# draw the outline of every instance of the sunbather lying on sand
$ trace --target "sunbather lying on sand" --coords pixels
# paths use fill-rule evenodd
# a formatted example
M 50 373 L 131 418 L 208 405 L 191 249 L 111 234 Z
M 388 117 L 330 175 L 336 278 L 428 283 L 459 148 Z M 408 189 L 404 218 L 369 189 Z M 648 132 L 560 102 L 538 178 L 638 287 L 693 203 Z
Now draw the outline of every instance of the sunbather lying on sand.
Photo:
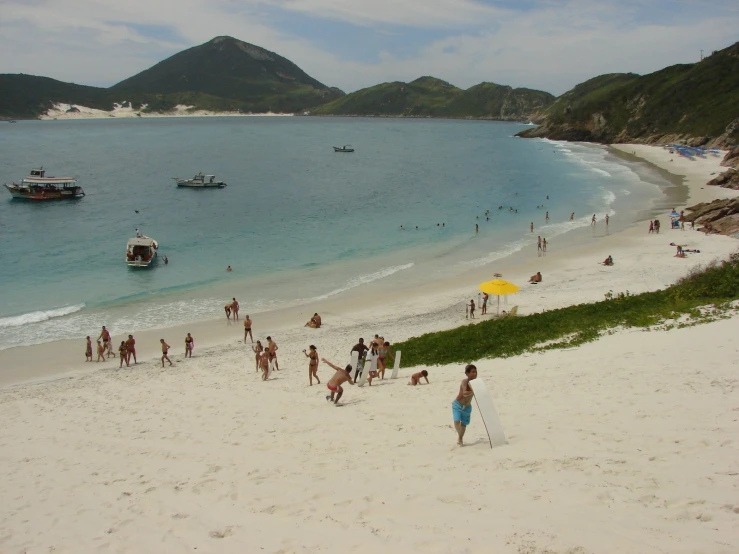
M 541 272 L 537 272 L 536 274 L 530 277 L 529 283 L 533 283 L 534 284 L 538 283 L 542 281 L 542 277 Z

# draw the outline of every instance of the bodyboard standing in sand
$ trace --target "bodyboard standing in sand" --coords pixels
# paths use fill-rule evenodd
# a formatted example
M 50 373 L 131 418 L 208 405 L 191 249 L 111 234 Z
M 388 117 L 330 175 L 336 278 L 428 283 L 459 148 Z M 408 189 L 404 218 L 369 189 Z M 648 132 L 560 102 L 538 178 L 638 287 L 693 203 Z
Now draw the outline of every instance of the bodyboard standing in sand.
M 485 383 L 482 379 L 478 378 L 468 382 L 474 393 L 474 397 L 482 420 L 488 435 L 491 447 L 500 446 L 506 444 L 507 442 L 499 417 L 493 403 L 492 397 Z
M 371 355 L 370 360 L 370 365 L 368 369 L 366 366 L 366 359 L 365 362 L 365 366 L 357 384 L 359 387 L 363 387 L 366 382 L 368 376 L 371 371 L 376 371 L 377 365 L 377 355 Z
M 359 352 L 357 351 L 352 351 L 351 354 L 350 364 L 352 368 L 355 372 L 359 369 Z
M 391 379 L 396 379 L 398 376 L 398 372 L 400 367 L 401 355 L 401 351 L 397 351 L 395 354 L 395 358 L 393 370 L 391 377 Z

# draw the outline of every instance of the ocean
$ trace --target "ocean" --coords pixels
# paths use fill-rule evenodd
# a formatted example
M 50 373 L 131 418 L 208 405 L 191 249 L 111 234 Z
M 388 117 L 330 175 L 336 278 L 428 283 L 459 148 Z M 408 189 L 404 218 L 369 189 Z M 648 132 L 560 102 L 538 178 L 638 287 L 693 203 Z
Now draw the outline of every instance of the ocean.
M 610 214 L 613 232 L 630 224 L 648 207 L 666 202 L 663 189 L 671 185 L 642 165 L 618 159 L 601 146 L 514 138 L 525 125 L 501 122 L 416 119 L 277 117 L 217 117 L 24 122 L 0 125 L 0 182 L 17 181 L 42 164 L 48 175 L 75 176 L 87 194 L 83 199 L 44 204 L 12 199 L 4 189 L 0 195 L 0 349 L 96 334 L 105 324 L 116 334 L 220 317 L 226 301 L 236 295 L 245 314 L 326 298 L 381 280 L 389 285 L 438 279 L 495 261 L 535 243 L 537 234 L 552 239 L 589 224 L 591 216 Z M 125 244 L 137 228 L 160 243 L 160 260 L 150 269 L 131 269 L 124 264 Z M 171 177 L 190 177 L 201 170 L 229 183 L 225 189 L 178 189 Z M 334 153 L 331 146 L 354 145 L 355 153 Z

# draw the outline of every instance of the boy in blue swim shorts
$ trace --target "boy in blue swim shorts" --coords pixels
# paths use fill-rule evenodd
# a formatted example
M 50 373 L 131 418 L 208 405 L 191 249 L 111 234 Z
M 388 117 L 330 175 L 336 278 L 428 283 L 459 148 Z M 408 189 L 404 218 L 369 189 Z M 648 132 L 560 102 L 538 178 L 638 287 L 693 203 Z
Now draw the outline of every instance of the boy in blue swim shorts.
M 453 418 L 455 428 L 458 434 L 458 445 L 463 447 L 463 439 L 466 429 L 470 422 L 471 408 L 471 404 L 474 393 L 468 383 L 477 377 L 477 367 L 469 363 L 465 368 L 466 377 L 461 382 L 458 394 L 452 404 Z

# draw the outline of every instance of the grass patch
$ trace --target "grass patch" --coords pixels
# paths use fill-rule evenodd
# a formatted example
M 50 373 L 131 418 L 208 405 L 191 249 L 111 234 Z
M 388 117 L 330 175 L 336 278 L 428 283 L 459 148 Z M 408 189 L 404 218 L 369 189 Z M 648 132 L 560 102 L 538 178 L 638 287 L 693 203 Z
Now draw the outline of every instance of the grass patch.
M 577 305 L 530 315 L 490 320 L 474 325 L 467 325 L 451 330 L 427 334 L 394 344 L 394 350 L 403 350 L 403 363 L 410 366 L 423 365 L 440 365 L 487 358 L 503 358 L 531 352 L 571 347 L 592 341 L 619 328 L 667 329 L 686 327 L 726 317 L 735 309 L 730 302 L 739 299 L 739 253 L 735 253 L 727 260 L 696 268 L 667 289 L 633 295 L 628 292 L 615 294 L 610 290 L 603 301 Z M 713 309 L 699 309 L 712 304 Z

